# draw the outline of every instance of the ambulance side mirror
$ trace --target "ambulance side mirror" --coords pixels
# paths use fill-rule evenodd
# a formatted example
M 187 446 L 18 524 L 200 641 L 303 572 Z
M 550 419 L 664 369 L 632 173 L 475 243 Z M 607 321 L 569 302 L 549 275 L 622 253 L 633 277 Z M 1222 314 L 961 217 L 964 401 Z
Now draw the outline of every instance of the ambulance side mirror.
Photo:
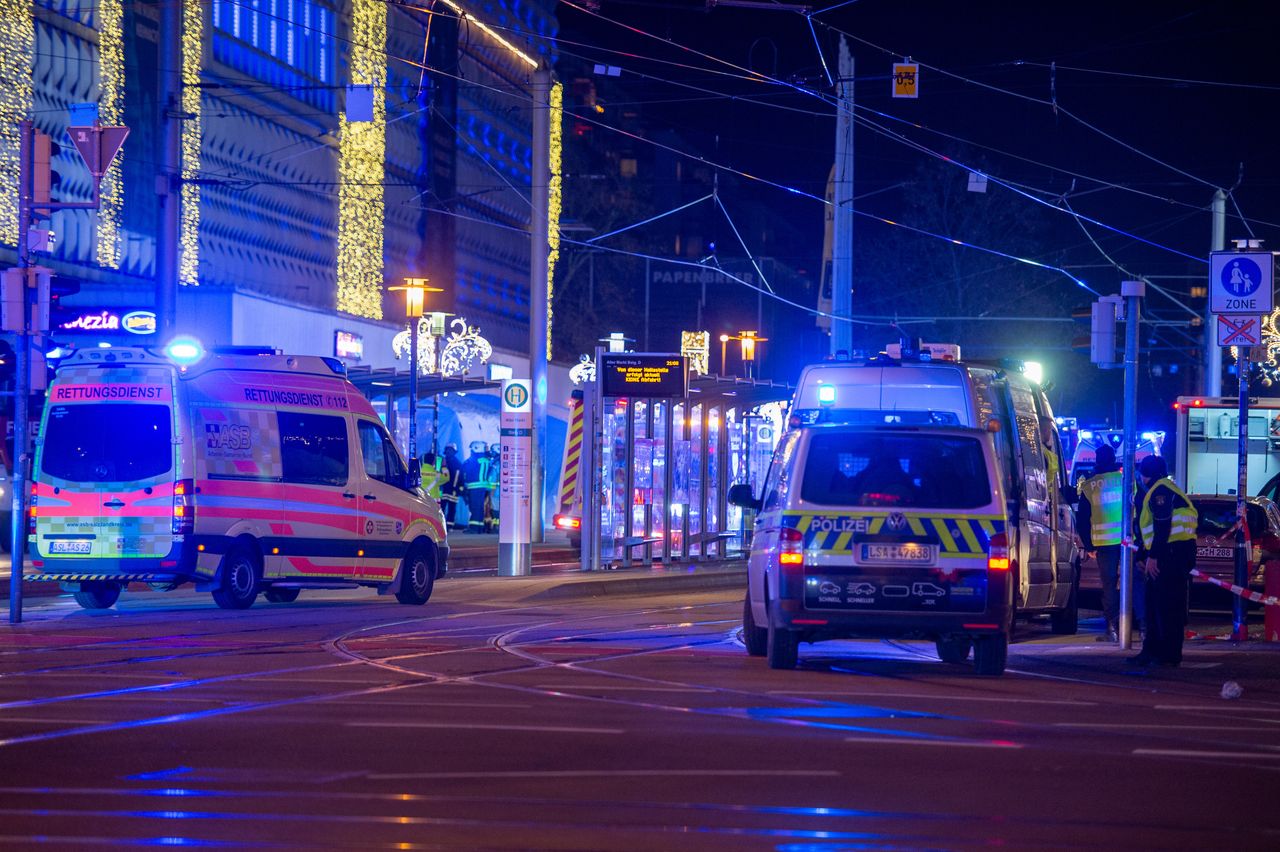
M 733 505 L 746 509 L 759 510 L 761 506 L 760 501 L 755 498 L 749 483 L 739 483 L 730 487 L 728 494 L 728 502 Z

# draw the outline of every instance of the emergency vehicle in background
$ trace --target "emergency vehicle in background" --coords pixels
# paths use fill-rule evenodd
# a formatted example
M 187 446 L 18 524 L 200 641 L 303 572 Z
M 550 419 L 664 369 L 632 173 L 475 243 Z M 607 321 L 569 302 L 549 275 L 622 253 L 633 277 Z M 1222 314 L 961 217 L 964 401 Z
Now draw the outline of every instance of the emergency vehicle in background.
M 962 663 L 973 648 L 979 674 L 1003 673 L 1014 615 L 1048 615 L 1055 634 L 1077 631 L 1078 563 L 1073 514 L 1074 492 L 1068 487 L 1052 411 L 1042 390 L 1015 366 L 961 363 L 958 347 L 935 344 L 896 358 L 883 355 L 862 361 L 824 362 L 803 369 L 792 405 L 788 433 L 780 443 L 761 496 L 752 495 L 748 486 L 734 486 L 732 502 L 759 510 L 744 604 L 744 633 L 750 653 L 767 655 L 775 668 L 795 666 L 795 643 L 847 636 L 921 636 L 934 639 L 941 660 Z M 815 480 L 839 473 L 854 480 L 888 460 L 887 474 L 901 474 L 900 484 L 867 492 L 857 488 L 825 490 Z M 953 494 L 938 486 L 952 481 Z
M 1111 446 L 1115 454 L 1117 463 L 1124 463 L 1126 451 L 1123 429 L 1092 429 L 1084 428 L 1077 431 L 1077 442 L 1071 454 L 1068 470 L 1070 482 L 1078 486 L 1079 482 L 1093 473 L 1096 463 L 1096 452 L 1098 447 L 1104 444 Z M 1150 455 L 1161 455 L 1166 432 L 1160 431 L 1145 431 L 1139 433 L 1135 456 L 1135 464 Z
M 60 582 L 84 608 L 110 608 L 130 581 L 168 590 L 190 581 L 225 608 L 248 608 L 261 590 L 270 602 L 292 602 L 302 590 L 372 586 L 406 604 L 424 604 L 447 567 L 448 548 L 439 505 L 426 497 L 368 400 L 345 377 L 345 367 L 335 359 L 242 349 L 202 353 L 192 345 L 181 360 L 142 347 L 78 351 L 62 363 L 50 387 L 37 443 L 29 524 L 30 555 L 36 571 L 25 579 Z
M 1238 474 L 1239 401 L 1237 397 L 1201 397 L 1181 396 L 1175 403 L 1177 419 L 1176 480 L 1187 494 L 1236 495 Z M 1251 398 L 1249 402 L 1247 430 L 1248 474 L 1246 494 L 1262 496 L 1276 501 L 1280 487 L 1280 398 Z

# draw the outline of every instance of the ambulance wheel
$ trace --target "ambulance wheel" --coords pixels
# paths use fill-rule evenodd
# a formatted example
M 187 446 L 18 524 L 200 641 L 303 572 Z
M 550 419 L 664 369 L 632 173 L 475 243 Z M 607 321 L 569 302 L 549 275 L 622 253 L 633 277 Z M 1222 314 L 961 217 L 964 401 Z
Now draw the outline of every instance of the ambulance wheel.
M 939 659 L 944 662 L 954 664 L 966 663 L 973 647 L 973 641 L 968 637 L 941 637 L 935 640 L 935 646 Z
M 296 588 L 268 588 L 264 593 L 266 600 L 273 603 L 289 603 L 295 601 L 299 597 L 300 589 Z
M 744 598 L 743 619 L 743 640 L 747 651 L 750 656 L 759 657 L 766 656 L 768 648 L 768 630 L 757 626 L 754 620 L 749 594 Z
M 798 633 L 792 630 L 776 627 L 771 624 L 767 630 L 767 646 L 766 655 L 769 668 L 785 670 L 794 669 L 798 663 Z
M 425 604 L 430 597 L 433 590 L 435 569 L 434 563 L 428 551 L 422 547 L 415 547 L 405 558 L 401 567 L 401 582 L 396 594 L 397 599 L 401 604 L 416 605 Z
M 976 674 L 984 676 L 998 676 L 1003 674 L 1007 663 L 1008 637 L 1004 634 L 978 637 L 974 641 L 974 663 Z
M 122 586 L 116 583 L 96 581 L 81 583 L 78 591 L 73 592 L 74 599 L 81 607 L 87 609 L 107 609 L 114 605 L 120 597 Z
M 218 606 L 225 609 L 245 609 L 251 606 L 258 594 L 260 582 L 259 578 L 260 572 L 255 554 L 245 546 L 237 545 L 232 548 L 223 559 L 220 586 L 211 593 Z
M 1077 565 L 1075 577 L 1067 603 L 1062 610 L 1051 613 L 1050 618 L 1051 633 L 1059 635 L 1075 635 L 1078 631 L 1079 570 Z

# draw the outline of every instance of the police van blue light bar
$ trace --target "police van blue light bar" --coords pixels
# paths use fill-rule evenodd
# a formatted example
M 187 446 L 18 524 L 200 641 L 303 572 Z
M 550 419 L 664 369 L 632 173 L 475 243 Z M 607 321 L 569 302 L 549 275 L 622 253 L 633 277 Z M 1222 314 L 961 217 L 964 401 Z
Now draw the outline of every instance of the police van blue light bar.
M 817 393 L 819 405 L 833 405 L 836 401 L 836 386 L 829 384 L 819 384 Z
M 195 338 L 176 338 L 165 347 L 165 355 L 181 366 L 188 366 L 200 360 L 205 354 L 204 347 Z

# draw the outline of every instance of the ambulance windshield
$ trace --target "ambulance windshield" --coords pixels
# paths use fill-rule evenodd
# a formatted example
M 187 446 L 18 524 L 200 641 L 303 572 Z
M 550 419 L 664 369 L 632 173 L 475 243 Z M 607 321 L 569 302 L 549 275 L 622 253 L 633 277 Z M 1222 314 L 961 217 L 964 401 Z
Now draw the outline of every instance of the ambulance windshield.
M 173 446 L 169 407 L 161 405 L 113 404 L 55 405 L 49 409 L 40 470 L 46 475 L 80 483 L 129 482 L 150 479 L 166 473 L 172 468 Z
M 963 509 L 984 507 L 992 503 L 992 494 L 981 444 L 972 438 L 913 433 L 896 435 L 882 432 L 840 433 L 814 434 L 809 445 L 802 488 L 802 499 L 807 502 L 829 505 Z

